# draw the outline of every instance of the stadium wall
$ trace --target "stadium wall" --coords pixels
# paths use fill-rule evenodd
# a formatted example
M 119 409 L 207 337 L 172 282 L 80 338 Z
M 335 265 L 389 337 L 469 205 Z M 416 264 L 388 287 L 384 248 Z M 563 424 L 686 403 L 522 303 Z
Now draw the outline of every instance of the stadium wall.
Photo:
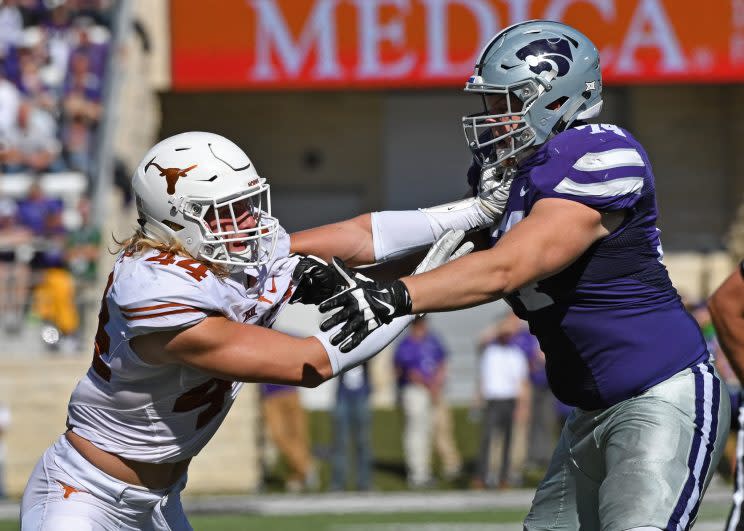
M 6 477 L 8 495 L 20 496 L 34 466 L 45 449 L 65 431 L 66 407 L 71 391 L 90 365 L 90 358 L 81 356 L 73 359 L 46 359 L 30 354 L 28 360 L 0 361 L 0 402 L 5 402 L 11 410 L 12 422 L 5 438 L 7 452 Z M 235 492 L 251 492 L 257 489 L 260 479 L 260 471 L 257 448 L 258 409 L 256 387 L 248 384 L 239 396 L 223 425 L 201 454 L 194 459 L 189 469 L 188 494 Z

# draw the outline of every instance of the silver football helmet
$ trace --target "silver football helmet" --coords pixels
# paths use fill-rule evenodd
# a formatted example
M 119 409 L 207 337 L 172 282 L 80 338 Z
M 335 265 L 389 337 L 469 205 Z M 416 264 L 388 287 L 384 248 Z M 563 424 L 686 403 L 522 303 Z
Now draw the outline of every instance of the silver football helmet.
M 569 126 L 573 121 L 594 118 L 600 113 L 602 105 L 601 90 L 602 86 L 598 52 L 592 41 L 575 29 L 562 23 L 546 20 L 532 20 L 510 26 L 499 33 L 486 45 L 481 53 L 473 75 L 466 81 L 465 92 L 482 94 L 486 112 L 464 117 L 462 121 L 467 143 L 479 163 L 483 166 L 500 163 L 518 155 L 531 146 L 540 145 Z
M 174 240 L 180 242 L 192 256 L 211 262 L 236 267 L 260 266 L 269 262 L 274 255 L 279 227 L 278 220 L 271 216 L 269 185 L 265 178 L 260 177 L 246 153 L 231 141 L 219 135 L 205 132 L 187 132 L 167 138 L 154 146 L 144 157 L 135 172 L 132 181 L 142 231 L 149 237 L 166 244 Z

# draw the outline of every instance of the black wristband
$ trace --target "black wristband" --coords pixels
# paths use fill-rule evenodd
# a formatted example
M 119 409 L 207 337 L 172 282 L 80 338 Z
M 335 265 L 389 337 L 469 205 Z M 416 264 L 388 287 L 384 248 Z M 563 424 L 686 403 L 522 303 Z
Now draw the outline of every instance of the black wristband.
M 390 291 L 394 300 L 394 309 L 395 307 L 394 317 L 410 314 L 412 309 L 412 300 L 409 292 L 405 284 L 400 280 L 395 280 L 390 286 Z
M 744 280 L 744 260 L 740 262 L 739 266 L 739 270 L 740 274 Z

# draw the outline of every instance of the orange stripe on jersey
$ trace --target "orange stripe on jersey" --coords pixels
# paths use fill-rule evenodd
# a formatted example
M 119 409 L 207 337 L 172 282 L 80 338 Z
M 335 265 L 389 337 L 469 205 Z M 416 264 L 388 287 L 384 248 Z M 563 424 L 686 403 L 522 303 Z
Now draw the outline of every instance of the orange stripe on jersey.
M 121 308 L 122 312 L 140 312 L 160 309 L 165 308 L 179 306 L 181 307 L 185 305 L 178 303 L 166 303 L 164 304 L 156 305 L 144 307 L 134 308 Z
M 134 316 L 130 316 L 125 314 L 122 316 L 127 320 L 136 320 L 167 316 L 168 315 L 184 313 L 201 313 L 204 311 L 196 308 L 182 308 L 180 309 L 152 314 Z
M 262 296 L 259 296 L 258 299 L 258 301 L 263 302 L 270 304 L 271 304 L 274 302 Z

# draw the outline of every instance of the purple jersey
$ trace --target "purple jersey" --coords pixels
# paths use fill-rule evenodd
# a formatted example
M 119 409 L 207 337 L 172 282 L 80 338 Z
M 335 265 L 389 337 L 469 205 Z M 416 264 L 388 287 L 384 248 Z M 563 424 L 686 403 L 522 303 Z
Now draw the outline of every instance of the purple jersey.
M 575 127 L 557 135 L 520 164 L 519 171 L 513 182 L 501 225 L 494 233 L 494 241 L 529 214 L 535 203 L 544 198 L 558 198 L 576 201 L 603 212 L 626 210 L 625 220 L 612 234 L 596 242 L 572 264 L 561 272 L 511 294 L 505 298 L 518 316 L 528 321 L 546 356 L 546 369 L 551 388 L 560 401 L 588 410 L 604 408 L 640 393 L 680 371 L 704 361 L 708 356 L 704 339 L 696 323 L 685 310 L 661 260 L 654 178 L 645 149 L 626 131 L 616 126 L 591 124 Z
M 395 352 L 394 359 L 394 365 L 399 371 L 398 385 L 402 386 L 410 383 L 410 372 L 415 371 L 422 375 L 425 381 L 431 382 L 439 367 L 445 360 L 446 354 L 442 345 L 435 335 L 428 333 L 423 338 L 417 339 L 409 335 L 400 342 Z

